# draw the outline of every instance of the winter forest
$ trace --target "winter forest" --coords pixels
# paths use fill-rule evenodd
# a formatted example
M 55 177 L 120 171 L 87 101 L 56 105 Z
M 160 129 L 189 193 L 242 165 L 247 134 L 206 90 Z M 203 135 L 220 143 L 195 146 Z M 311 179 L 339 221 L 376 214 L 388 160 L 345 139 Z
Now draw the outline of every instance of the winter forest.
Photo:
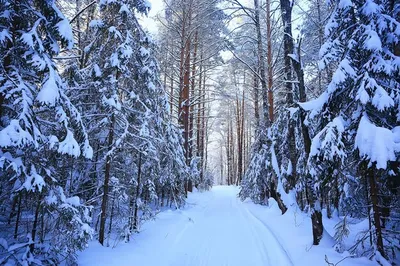
M 348 266 L 400 265 L 400 3 L 396 0 L 0 0 L 0 265 L 32 265 L 245 266 L 313 265 Z

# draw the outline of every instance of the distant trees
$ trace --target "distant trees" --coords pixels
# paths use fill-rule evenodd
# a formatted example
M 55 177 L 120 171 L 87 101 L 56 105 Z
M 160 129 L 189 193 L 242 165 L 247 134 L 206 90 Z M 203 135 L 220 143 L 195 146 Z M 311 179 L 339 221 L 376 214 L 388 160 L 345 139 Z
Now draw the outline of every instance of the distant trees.
M 220 64 L 219 53 L 223 47 L 222 33 L 225 29 L 224 23 L 225 13 L 217 7 L 219 0 L 209 1 L 185 1 L 165 0 L 165 16 L 159 18 L 161 25 L 161 32 L 160 41 L 162 45 L 160 51 L 162 55 L 161 68 L 165 86 L 170 95 L 171 116 L 178 121 L 183 130 L 183 134 L 186 164 L 198 168 L 199 172 L 198 179 L 187 180 L 185 186 L 186 191 L 192 191 L 192 187 L 204 184 L 205 180 L 207 149 L 207 128 L 209 111 L 208 107 L 209 95 L 207 88 L 208 76 L 211 70 Z

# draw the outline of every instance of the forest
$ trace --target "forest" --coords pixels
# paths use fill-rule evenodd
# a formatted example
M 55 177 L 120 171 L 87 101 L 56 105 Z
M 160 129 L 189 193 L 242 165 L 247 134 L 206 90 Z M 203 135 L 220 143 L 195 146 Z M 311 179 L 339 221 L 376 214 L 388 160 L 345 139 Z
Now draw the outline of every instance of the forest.
M 110 250 L 119 245 L 130 244 L 134 250 L 145 227 L 170 211 L 180 213 L 195 205 L 191 199 L 211 196 L 209 202 L 221 200 L 221 212 L 231 207 L 219 193 L 228 194 L 239 208 L 250 201 L 252 208 L 276 208 L 282 216 L 302 214 L 311 226 L 306 228 L 311 248 L 332 241 L 331 249 L 347 258 L 365 258 L 374 265 L 400 265 L 400 3 L 396 0 L 0 0 L 0 265 L 80 265 L 79 256 L 94 243 Z M 261 232 L 259 222 L 247 215 L 229 217 L 222 214 L 216 223 L 245 218 Z M 245 265 L 245 264 L 182 262 L 157 265 Z M 291 264 L 284 259 L 271 265 L 297 265 L 291 257 Z M 325 254 L 324 266 L 343 265 L 330 262 Z M 217 185 L 231 186 L 233 190 L 220 189 Z

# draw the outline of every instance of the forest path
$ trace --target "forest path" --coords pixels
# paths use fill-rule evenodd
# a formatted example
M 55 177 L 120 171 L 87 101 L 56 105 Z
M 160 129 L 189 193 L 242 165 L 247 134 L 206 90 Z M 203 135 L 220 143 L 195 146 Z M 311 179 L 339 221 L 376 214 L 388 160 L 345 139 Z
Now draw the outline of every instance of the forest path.
M 238 187 L 217 186 L 208 192 L 191 194 L 188 200 L 188 206 L 183 210 L 162 212 L 157 217 L 155 221 L 147 222 L 142 229 L 141 233 L 133 236 L 133 241 L 127 244 L 119 243 L 112 254 L 99 245 L 91 247 L 91 252 L 85 252 L 80 255 L 79 265 L 136 266 L 242 266 L 246 265 L 257 266 L 274 266 L 278 265 L 289 266 L 293 264 L 285 249 L 268 227 L 255 216 L 251 212 L 237 197 Z M 110 246 L 114 246 L 114 241 L 110 240 Z
M 208 198 L 195 207 L 188 211 L 187 215 L 191 218 L 191 222 L 188 226 L 184 227 L 181 233 L 172 245 L 171 250 L 177 251 L 170 255 L 168 261 L 165 265 L 184 266 L 188 265 L 193 266 L 207 265 L 224 266 L 241 266 L 246 265 L 259 266 L 292 265 L 291 261 L 286 252 L 270 230 L 255 217 L 237 197 L 238 189 L 234 187 L 220 186 L 212 189 Z

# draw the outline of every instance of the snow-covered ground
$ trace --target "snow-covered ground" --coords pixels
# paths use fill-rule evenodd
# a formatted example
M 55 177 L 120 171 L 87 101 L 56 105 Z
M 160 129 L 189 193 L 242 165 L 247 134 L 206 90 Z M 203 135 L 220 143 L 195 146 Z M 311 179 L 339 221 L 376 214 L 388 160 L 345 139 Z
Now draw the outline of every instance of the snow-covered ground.
M 89 248 L 79 255 L 79 265 L 109 266 L 113 265 L 120 266 L 201 266 L 271 266 L 312 265 L 319 266 L 328 265 L 325 261 L 325 254 L 330 262 L 336 263 L 344 258 L 347 254 L 340 254 L 334 251 L 328 237 L 318 246 L 312 246 L 311 224 L 307 216 L 292 209 L 282 216 L 277 206 L 271 201 L 270 207 L 256 205 L 248 201 L 242 203 L 237 197 L 238 187 L 216 186 L 210 192 L 198 193 L 192 193 L 189 197 L 187 206 L 184 210 L 168 211 L 160 213 L 155 220 L 145 224 L 139 234 L 133 236 L 133 240 L 129 243 L 119 243 L 115 248 L 109 247 L 103 247 L 94 241 L 90 243 Z M 365 258 L 347 258 L 338 266 L 371 266 L 376 264 Z M 114 246 L 114 241 L 110 241 L 110 245 Z

